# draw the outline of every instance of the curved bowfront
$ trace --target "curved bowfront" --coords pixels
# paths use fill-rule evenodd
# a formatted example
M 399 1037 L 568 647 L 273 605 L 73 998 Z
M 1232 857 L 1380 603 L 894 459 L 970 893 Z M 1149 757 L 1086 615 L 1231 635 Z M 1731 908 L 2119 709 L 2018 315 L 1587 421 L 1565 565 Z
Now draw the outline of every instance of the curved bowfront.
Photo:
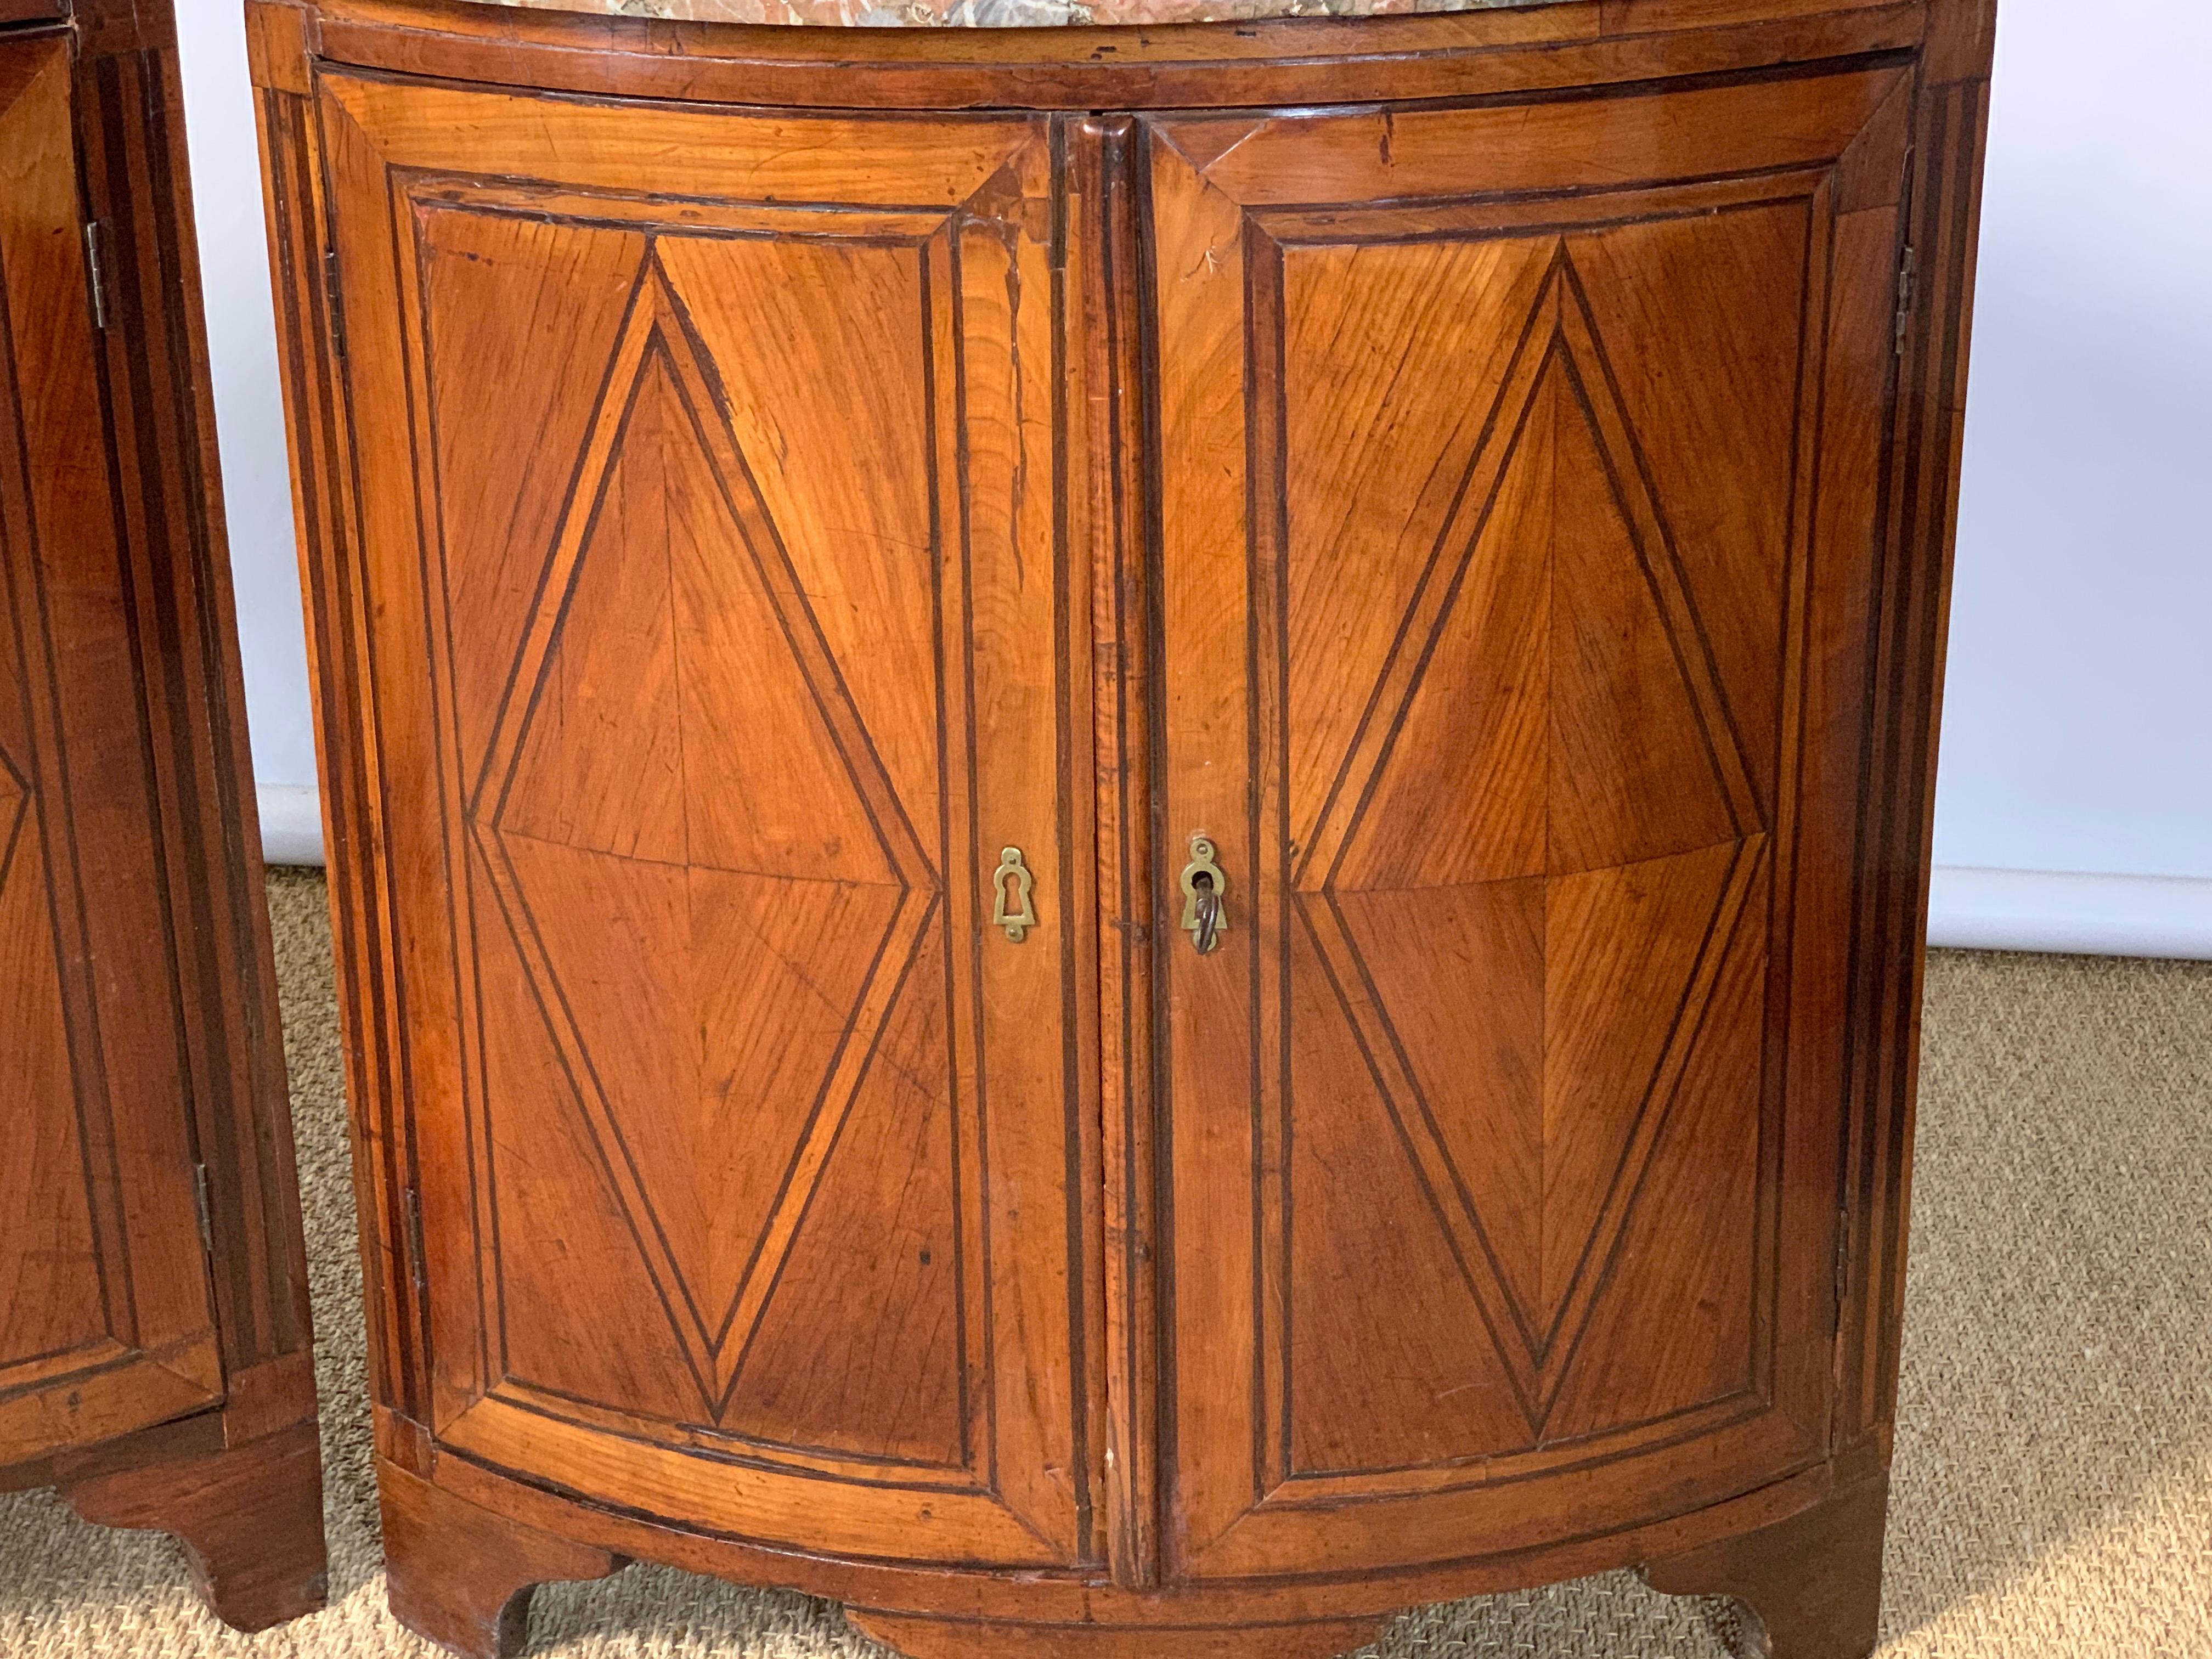
M 1634 1565 L 1662 1589 L 1741 1597 L 1786 1659 L 1870 1651 L 1894 1390 L 1929 797 L 1990 22 L 1972 0 L 1587 0 L 1431 15 L 1144 28 L 838 30 L 338 0 L 252 9 L 350 1033 L 386 1544 L 401 1617 L 467 1653 L 512 1646 L 528 1586 L 646 1558 L 830 1596 L 908 1655 L 1269 1656 L 1346 1651 L 1412 1604 Z

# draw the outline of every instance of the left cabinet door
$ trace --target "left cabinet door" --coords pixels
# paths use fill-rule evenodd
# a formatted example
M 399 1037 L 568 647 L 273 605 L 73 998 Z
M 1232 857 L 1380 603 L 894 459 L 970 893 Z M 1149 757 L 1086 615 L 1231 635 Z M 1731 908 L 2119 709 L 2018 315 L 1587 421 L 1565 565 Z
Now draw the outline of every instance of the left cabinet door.
M 1052 1568 L 1090 1555 L 1081 1208 L 1067 1197 L 1088 1155 L 1073 1026 L 1085 856 L 1063 804 L 1079 720 L 1062 665 L 1084 661 L 1054 517 L 1052 155 L 1044 124 L 1024 119 L 866 120 L 613 104 L 332 74 L 264 101 L 340 872 L 374 1261 L 384 1275 L 378 1387 L 386 1407 L 477 1462 L 675 1521 L 820 1553 Z M 994 872 L 1019 850 L 1036 925 L 994 926 Z
M 149 654 L 115 515 L 114 471 L 94 345 L 96 328 L 73 144 L 72 75 L 65 35 L 0 41 L 0 1468 L 127 1434 L 221 1401 L 223 1389 L 187 1103 L 191 1097 L 173 952 L 146 697 Z

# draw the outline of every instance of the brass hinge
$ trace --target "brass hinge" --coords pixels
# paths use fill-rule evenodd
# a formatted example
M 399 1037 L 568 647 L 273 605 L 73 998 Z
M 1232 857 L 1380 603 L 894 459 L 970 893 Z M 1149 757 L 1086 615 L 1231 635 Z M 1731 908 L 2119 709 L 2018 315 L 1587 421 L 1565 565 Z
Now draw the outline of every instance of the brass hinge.
M 410 1186 L 402 1189 L 406 1231 L 404 1245 L 408 1257 L 410 1279 L 418 1303 L 427 1301 L 428 1291 L 422 1221 L 419 1192 Z
M 337 250 L 332 247 L 326 250 L 324 256 L 324 281 L 325 301 L 331 347 L 334 356 L 342 362 L 346 358 L 346 343 L 341 299 Z
M 96 328 L 104 331 L 107 325 L 104 250 L 106 236 L 104 227 L 99 221 L 84 223 L 82 232 L 94 323 Z
M 1904 251 L 1899 271 L 1894 342 L 1897 355 L 1903 356 L 1907 331 L 1916 303 L 1917 285 L 1917 249 L 1908 245 Z
M 1840 1335 L 1843 1309 L 1848 1289 L 1850 1250 L 1850 1217 L 1846 1212 L 1838 1214 L 1832 1270 L 1832 1315 L 1836 1333 Z
M 195 1210 L 198 1233 L 204 1252 L 211 1257 L 214 1252 L 208 1172 L 204 1164 L 195 1163 L 193 1169 Z

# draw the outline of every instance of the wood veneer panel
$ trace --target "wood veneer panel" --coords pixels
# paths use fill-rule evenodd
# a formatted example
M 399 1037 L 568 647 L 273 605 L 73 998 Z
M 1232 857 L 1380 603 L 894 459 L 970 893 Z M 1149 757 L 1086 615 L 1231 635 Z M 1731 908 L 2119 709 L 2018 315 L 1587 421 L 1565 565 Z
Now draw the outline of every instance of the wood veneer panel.
M 1812 630 L 1835 625 L 1808 572 L 1863 562 L 1879 500 L 1865 474 L 1821 461 L 1826 355 L 1885 352 L 1887 272 L 1835 270 L 1837 180 L 1902 169 L 1895 70 L 1564 104 L 1161 121 L 1153 130 L 1154 319 L 1162 344 L 1165 831 L 1211 836 L 1240 900 L 1216 956 L 1167 947 L 1166 1068 L 1174 1192 L 1164 1255 L 1173 1264 L 1171 1571 L 1192 1580 L 1401 1561 L 1534 1530 L 1619 1524 L 1642 1505 L 1820 1458 L 1826 1443 L 1836 1215 L 1785 1198 L 1833 1181 L 1842 1097 L 1791 1087 L 1783 1058 L 1839 1041 L 1831 1009 L 1792 994 L 1796 906 L 1849 893 L 1850 865 L 1800 861 L 1799 824 L 1854 822 L 1856 781 L 1808 795 L 1802 732 Z M 1633 124 L 1648 185 L 1584 171 L 1620 123 Z M 1817 544 L 1808 504 L 1838 490 L 1850 527 Z M 1859 380 L 1848 418 L 1880 422 L 1886 391 Z M 1406 1392 L 1371 1419 L 1362 1380 L 1381 1375 Z M 1369 1213 L 1401 1218 L 1387 1238 L 1358 1229 Z M 1382 386 L 1402 434 L 1367 408 Z
M 1048 209 L 1057 156 L 1034 123 L 902 122 L 672 110 L 643 131 L 627 111 L 334 77 L 319 93 L 347 406 L 333 407 L 331 473 L 356 505 L 307 556 L 318 603 L 335 605 L 320 678 L 325 713 L 358 708 L 376 769 L 356 796 L 382 856 L 338 883 L 406 1025 L 379 1036 L 355 1083 L 398 1223 L 378 1249 L 409 1288 L 386 1328 L 395 1400 L 445 1444 L 512 1468 L 566 1465 L 613 1501 L 634 1488 L 671 1515 L 714 1511 L 730 1531 L 868 1553 L 1051 1565 L 1094 1552 L 1086 1356 L 1095 1348 L 1080 1170 L 1097 1166 L 1095 1082 L 1073 1045 L 1091 933 L 1089 831 L 1075 826 L 1074 748 L 1090 769 L 1089 706 L 1059 665 L 1088 659 L 1088 572 L 1071 566 L 1049 450 L 1059 317 Z M 1039 921 L 1018 943 L 988 924 L 988 874 L 1009 844 L 1025 855 Z M 393 778 L 429 779 L 437 813 L 391 811 Z M 698 164 L 672 198 L 647 160 L 682 155 Z M 496 440 L 524 408 L 545 441 L 523 452 Z M 374 672 L 416 652 L 428 678 Z

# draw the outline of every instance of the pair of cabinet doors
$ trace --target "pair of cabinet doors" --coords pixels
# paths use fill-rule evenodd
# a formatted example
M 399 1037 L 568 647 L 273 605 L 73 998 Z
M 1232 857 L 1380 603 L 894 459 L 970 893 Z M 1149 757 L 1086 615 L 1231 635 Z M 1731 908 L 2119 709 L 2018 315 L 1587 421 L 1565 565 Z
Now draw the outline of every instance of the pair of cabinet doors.
M 1835 1443 L 1849 957 L 1899 302 L 1912 69 L 1864 61 L 1711 85 L 1451 108 L 1142 117 L 835 115 L 652 106 L 322 71 L 313 99 L 269 101 L 272 189 L 295 270 L 330 265 L 288 296 L 315 616 L 340 848 L 380 1290 L 379 1399 L 467 1459 L 727 1535 L 851 1558 L 1201 1581 L 1444 1561 L 1675 1515 L 1823 1461 Z M 1224 926 L 1201 953 L 1178 884 L 1196 836 L 1213 843 Z

